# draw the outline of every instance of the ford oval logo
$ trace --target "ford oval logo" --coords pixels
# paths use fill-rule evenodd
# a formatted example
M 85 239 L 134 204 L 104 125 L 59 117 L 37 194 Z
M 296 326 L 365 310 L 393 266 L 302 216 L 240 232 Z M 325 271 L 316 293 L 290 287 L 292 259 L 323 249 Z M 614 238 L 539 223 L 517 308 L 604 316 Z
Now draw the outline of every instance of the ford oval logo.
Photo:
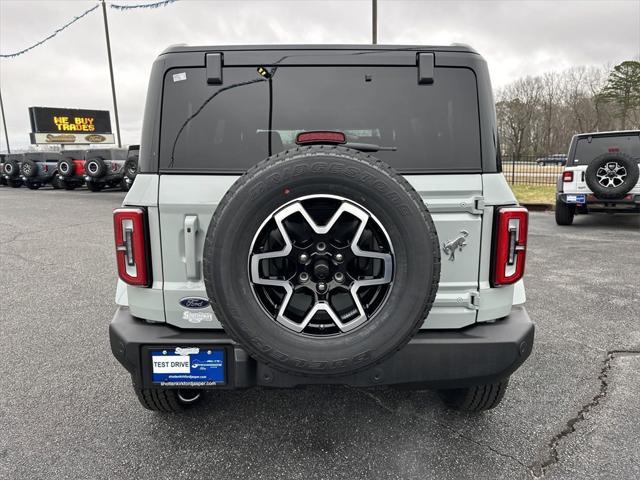
M 183 307 L 191 309 L 200 309 L 208 307 L 210 303 L 208 299 L 196 297 L 187 297 L 180 300 L 179 303 Z

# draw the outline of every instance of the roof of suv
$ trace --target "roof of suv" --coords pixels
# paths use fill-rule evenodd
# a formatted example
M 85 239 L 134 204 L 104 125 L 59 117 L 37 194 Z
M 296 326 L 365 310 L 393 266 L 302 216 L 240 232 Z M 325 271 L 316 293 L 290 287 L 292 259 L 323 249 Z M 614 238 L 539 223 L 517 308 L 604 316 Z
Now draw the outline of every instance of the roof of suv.
M 575 137 L 577 138 L 581 138 L 597 136 L 602 136 L 625 135 L 640 135 L 640 130 L 621 130 L 617 131 L 607 131 L 593 132 L 576 134 Z
M 57 161 L 61 156 L 59 152 L 55 152 L 51 151 L 47 152 L 41 151 L 36 152 L 24 152 L 24 159 L 30 159 L 36 161 L 53 160 Z
M 486 173 L 494 173 L 498 171 L 495 146 L 496 130 L 495 111 L 489 74 L 486 62 L 480 54 L 468 45 L 456 44 L 445 46 L 421 45 L 339 45 L 325 44 L 303 45 L 205 45 L 191 46 L 183 44 L 168 47 L 155 59 L 151 72 L 143 122 L 141 142 L 145 147 L 141 151 L 138 165 L 141 173 L 159 173 L 186 174 L 198 169 L 194 166 L 177 168 L 173 163 L 174 150 L 166 140 L 161 154 L 161 136 L 175 130 L 173 123 L 189 118 L 185 111 L 174 114 L 191 100 L 185 98 L 179 99 L 180 95 L 192 96 L 203 95 L 209 90 L 213 93 L 219 81 L 199 84 L 202 88 L 191 85 L 189 89 L 173 90 L 171 82 L 165 82 L 166 76 L 174 68 L 178 74 L 188 69 L 209 69 L 213 72 L 222 69 L 230 68 L 224 76 L 226 82 L 235 77 L 242 77 L 244 71 L 237 67 L 276 66 L 326 67 L 330 69 L 345 66 L 362 68 L 393 67 L 421 67 L 420 53 L 429 54 L 425 57 L 425 75 L 435 68 L 442 75 L 452 75 L 455 68 L 457 75 L 466 75 L 465 70 L 470 70 L 476 87 L 474 107 L 479 111 L 470 117 L 461 114 L 460 118 L 477 118 L 481 140 L 477 150 L 481 162 L 476 170 Z M 419 84 L 417 76 L 409 70 L 393 72 L 398 77 Z M 163 111 L 172 112 L 172 116 L 159 121 Z M 289 75 L 302 75 L 310 73 L 300 69 Z M 194 71 L 186 76 L 192 81 L 197 78 Z M 258 75 L 251 69 L 252 79 L 257 81 Z M 245 167 L 239 167 L 232 172 L 242 173 Z M 446 82 L 435 82 L 440 89 Z M 450 88 L 460 88 L 453 81 Z M 208 54 L 221 54 L 210 58 Z M 464 91 L 469 92 L 471 87 L 467 86 Z M 433 116 L 433 111 L 424 114 Z M 172 101 L 175 105 L 168 106 Z
M 185 44 L 171 45 L 160 54 L 189 52 L 210 51 L 245 51 L 302 50 L 336 50 L 399 51 L 405 50 L 455 52 L 479 54 L 471 47 L 465 44 L 454 44 L 447 46 L 419 45 L 391 45 L 351 44 L 350 45 L 332 44 L 280 45 L 282 44 L 264 45 L 228 45 L 206 46 L 189 46 Z

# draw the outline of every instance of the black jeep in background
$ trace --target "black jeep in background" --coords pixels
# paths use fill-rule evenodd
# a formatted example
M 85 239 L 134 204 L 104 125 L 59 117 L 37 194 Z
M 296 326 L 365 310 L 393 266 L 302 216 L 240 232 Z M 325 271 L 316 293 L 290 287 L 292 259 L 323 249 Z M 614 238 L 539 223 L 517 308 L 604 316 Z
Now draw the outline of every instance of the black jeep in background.
M 124 180 L 125 165 L 128 149 L 114 148 L 112 149 L 103 149 L 87 150 L 85 157 L 86 159 L 84 171 L 84 176 L 87 187 L 91 192 L 96 192 L 108 187 L 119 187 L 125 190 L 127 189 Z
M 21 177 L 25 185 L 30 189 L 34 190 L 50 183 L 56 189 L 61 188 L 57 167 L 62 155 L 56 152 L 30 152 L 25 154 L 21 164 L 20 171 Z
M 4 179 L 5 184 L 16 189 L 22 186 L 23 182 L 20 176 L 20 168 L 25 154 L 17 153 L 19 154 L 6 154 L 2 168 L 1 175 Z
M 6 185 L 6 179 L 3 174 L 3 170 L 5 161 L 7 154 L 0 154 L 0 185 Z

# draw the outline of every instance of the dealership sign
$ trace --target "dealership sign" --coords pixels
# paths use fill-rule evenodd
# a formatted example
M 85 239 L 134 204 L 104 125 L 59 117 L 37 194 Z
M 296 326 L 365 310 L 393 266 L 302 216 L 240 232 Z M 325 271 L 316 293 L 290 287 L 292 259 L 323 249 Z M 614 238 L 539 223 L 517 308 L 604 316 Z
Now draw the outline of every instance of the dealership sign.
M 31 126 L 31 132 L 30 136 L 32 144 L 115 144 L 115 138 L 112 132 L 109 111 L 40 107 L 30 107 L 29 111 Z

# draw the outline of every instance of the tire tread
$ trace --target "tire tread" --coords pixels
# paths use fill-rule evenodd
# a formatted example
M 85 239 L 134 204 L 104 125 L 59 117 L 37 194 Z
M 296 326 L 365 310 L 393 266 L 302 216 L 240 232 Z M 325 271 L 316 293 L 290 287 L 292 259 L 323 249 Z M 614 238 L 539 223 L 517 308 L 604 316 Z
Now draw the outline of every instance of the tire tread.
M 498 406 L 504 397 L 508 384 L 508 378 L 495 383 L 480 385 L 467 388 L 444 390 L 439 392 L 442 399 L 447 406 L 455 410 L 467 412 L 480 412 L 492 409 Z
M 148 410 L 166 413 L 174 413 L 184 411 L 185 406 L 178 398 L 175 390 L 152 389 L 142 388 L 136 385 L 135 381 L 132 379 L 134 391 L 141 405 Z

